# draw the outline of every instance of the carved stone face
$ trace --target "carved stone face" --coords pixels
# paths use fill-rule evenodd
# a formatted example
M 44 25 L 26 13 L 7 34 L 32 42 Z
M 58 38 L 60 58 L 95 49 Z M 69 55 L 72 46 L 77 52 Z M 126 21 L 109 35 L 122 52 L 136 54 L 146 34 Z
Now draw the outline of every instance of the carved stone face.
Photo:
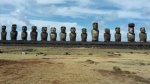
M 66 28 L 67 27 L 63 26 L 61 28 L 61 33 L 65 33 L 66 32 Z
M 56 28 L 54 27 L 51 28 L 51 33 L 56 33 Z
M 32 26 L 32 32 L 36 32 L 37 28 L 36 26 Z
M 134 23 L 129 23 L 128 26 L 129 27 L 133 28 L 135 25 Z
M 120 32 L 120 27 L 116 27 L 115 30 L 118 35 Z
M 2 32 L 5 32 L 6 30 L 6 26 L 2 26 Z
M 133 34 L 134 33 L 134 29 L 132 28 L 130 28 L 129 31 L 129 33 Z
M 83 28 L 82 31 L 82 33 L 86 33 L 87 32 L 86 28 Z
M 12 26 L 12 31 L 15 32 L 17 27 L 16 23 L 15 25 L 14 23 Z
M 22 29 L 23 32 L 26 32 L 27 31 L 27 27 L 25 26 L 23 26 Z
M 42 33 L 46 33 L 47 31 L 47 27 L 42 27 Z
M 109 34 L 110 33 L 110 29 L 106 28 L 105 31 L 105 33 Z
M 141 33 L 145 33 L 146 32 L 144 27 L 140 28 Z
M 93 24 L 93 28 L 94 30 L 98 30 L 98 23 L 96 22 L 94 23 Z
M 75 33 L 76 29 L 75 27 L 71 27 L 70 31 L 72 32 L 70 33 Z

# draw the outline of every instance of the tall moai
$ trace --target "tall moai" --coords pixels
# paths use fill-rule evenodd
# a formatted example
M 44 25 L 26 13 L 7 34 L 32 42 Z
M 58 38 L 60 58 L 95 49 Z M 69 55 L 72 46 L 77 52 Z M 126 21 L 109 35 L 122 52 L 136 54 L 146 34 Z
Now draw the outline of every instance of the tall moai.
M 57 36 L 56 29 L 57 28 L 53 27 L 51 28 L 50 39 L 52 41 L 56 41 Z
M 99 38 L 99 35 L 98 24 L 99 23 L 95 22 L 93 24 L 93 29 L 91 31 L 92 38 L 92 42 L 98 42 Z
M 135 37 L 134 28 L 135 24 L 133 23 L 129 23 L 128 26 L 128 33 L 127 34 L 128 42 L 135 42 Z
M 104 38 L 104 42 L 110 42 L 111 37 L 110 30 L 111 29 L 107 28 L 105 29 Z
M 115 36 L 115 42 L 121 42 L 121 38 L 120 27 L 116 27 L 115 30 L 116 31 Z
M 76 40 L 76 28 L 75 27 L 71 27 L 70 31 L 71 31 L 69 35 L 70 36 L 70 40 L 71 42 L 75 42 Z
M 144 27 L 141 27 L 140 30 L 139 36 L 140 42 L 147 42 L 147 36 L 146 31 Z
M 42 27 L 41 37 L 41 41 L 47 41 L 48 34 L 47 31 L 47 27 Z
M 87 42 L 87 32 L 86 28 L 84 28 L 82 29 L 81 38 L 81 42 Z
M 37 31 L 36 32 L 37 28 L 36 26 L 32 26 L 32 28 L 30 34 L 31 41 L 37 41 L 38 32 Z
M 12 41 L 16 41 L 17 39 L 18 32 L 16 31 L 17 25 L 16 24 L 12 24 L 10 35 L 11 42 Z
M 21 37 L 23 41 L 27 41 L 27 35 L 28 37 L 27 28 L 26 26 L 22 26 L 22 30 Z
M 61 27 L 61 31 L 59 35 L 60 35 L 60 41 L 66 41 L 66 34 L 67 36 L 66 32 L 66 28 L 67 27 L 63 26 Z
M 6 27 L 7 26 L 3 25 L 1 31 L 1 40 L 6 40 L 7 32 L 6 31 Z

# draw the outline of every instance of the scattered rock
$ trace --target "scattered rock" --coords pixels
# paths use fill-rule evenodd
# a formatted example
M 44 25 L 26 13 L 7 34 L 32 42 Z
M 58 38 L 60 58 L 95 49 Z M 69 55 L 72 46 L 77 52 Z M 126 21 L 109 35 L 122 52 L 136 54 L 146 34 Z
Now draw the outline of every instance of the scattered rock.
M 0 53 L 3 53 L 3 51 L 0 51 Z
M 116 66 L 115 67 L 114 65 L 113 70 L 118 73 L 121 72 L 122 72 L 120 67 Z
M 144 65 L 146 64 L 141 62 L 140 65 Z
M 132 50 L 130 53 L 131 54 L 133 54 Z
M 91 53 L 87 54 L 90 55 L 94 55 Z
M 20 53 L 23 55 L 24 55 L 28 54 L 25 52 Z
M 65 52 L 64 55 L 71 55 L 67 52 Z
M 94 64 L 95 62 L 89 59 L 85 61 L 87 62 L 85 63 Z

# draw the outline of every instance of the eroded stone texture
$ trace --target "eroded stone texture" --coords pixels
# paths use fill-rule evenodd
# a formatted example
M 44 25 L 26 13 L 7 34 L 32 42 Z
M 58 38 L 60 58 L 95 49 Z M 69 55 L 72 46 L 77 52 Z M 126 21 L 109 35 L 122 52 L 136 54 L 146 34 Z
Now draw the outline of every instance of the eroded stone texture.
M 116 31 L 115 36 L 115 42 L 121 42 L 121 38 L 120 27 L 116 27 L 115 30 Z
M 47 27 L 42 27 L 41 40 L 42 41 L 47 41 L 48 34 L 47 31 Z
M 147 42 L 147 36 L 146 31 L 144 27 L 142 27 L 141 26 L 139 35 L 140 41 L 141 42 Z
M 110 33 L 110 29 L 108 28 L 105 29 L 104 38 L 104 42 L 110 42 L 111 34 Z
M 92 42 L 97 42 L 99 37 L 99 36 L 98 23 L 97 22 L 93 23 L 93 28 L 91 32 L 92 38 Z
M 135 42 L 135 38 L 134 27 L 135 26 L 134 23 L 129 23 L 128 26 L 128 28 L 129 26 L 127 35 L 128 41 L 129 42 Z
M 51 29 L 50 37 L 51 41 L 56 41 L 57 36 L 56 29 L 57 28 L 53 27 Z
M 30 33 L 31 41 L 37 41 L 37 38 L 38 34 L 36 30 L 37 30 L 37 27 L 36 26 L 32 26 L 32 29 Z
M 1 31 L 1 40 L 6 40 L 7 32 L 6 31 L 6 27 L 7 26 L 3 25 Z
M 82 43 L 83 42 L 87 42 L 87 32 L 86 28 L 84 28 L 82 29 L 81 38 Z
M 21 37 L 23 41 L 24 39 L 26 42 L 27 38 L 27 34 L 28 35 L 27 31 L 27 27 L 25 26 L 23 26 L 22 29 Z
M 71 33 L 69 34 L 70 38 L 71 43 L 72 42 L 75 42 L 76 40 L 76 28 L 75 27 L 71 27 L 71 30 L 70 28 Z
M 66 31 L 66 27 L 64 26 L 61 27 L 60 37 L 60 41 L 66 41 L 66 34 L 67 36 Z
M 12 24 L 10 35 L 10 39 L 13 41 L 17 40 L 17 38 L 18 32 L 16 31 L 17 25 L 16 24 Z

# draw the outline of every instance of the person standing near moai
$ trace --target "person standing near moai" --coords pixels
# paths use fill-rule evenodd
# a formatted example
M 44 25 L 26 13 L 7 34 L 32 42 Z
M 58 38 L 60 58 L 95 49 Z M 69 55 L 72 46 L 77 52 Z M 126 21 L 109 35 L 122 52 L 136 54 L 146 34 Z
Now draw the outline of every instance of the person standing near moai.
M 61 31 L 59 35 L 60 35 L 60 41 L 66 41 L 66 34 L 67 36 L 66 32 L 66 28 L 67 27 L 63 26 L 61 27 Z
M 51 41 L 56 41 L 57 36 L 56 29 L 57 28 L 53 27 L 51 29 L 50 37 Z
M 70 31 L 72 32 L 69 34 L 70 38 L 70 42 L 75 42 L 76 40 L 76 28 L 75 27 L 71 27 Z
M 140 42 L 147 42 L 147 36 L 146 31 L 144 27 L 141 27 L 140 30 L 139 36 Z
M 22 26 L 22 30 L 21 37 L 23 41 L 27 41 L 27 35 L 28 35 L 27 31 L 27 27 L 26 26 Z
M 6 27 L 7 26 L 3 25 L 1 31 L 1 40 L 4 40 L 2 41 L 6 40 L 7 32 L 6 31 Z
M 129 26 L 127 35 L 128 41 L 129 42 L 135 42 L 135 37 L 134 28 L 135 24 L 133 23 L 129 23 L 128 26 L 128 28 Z
M 104 42 L 110 42 L 111 34 L 110 33 L 110 29 L 108 28 L 105 29 L 104 38 Z
M 98 42 L 99 38 L 99 36 L 98 23 L 96 22 L 93 23 L 93 28 L 91 32 L 92 38 L 92 42 Z
M 41 37 L 41 41 L 47 41 L 48 34 L 47 31 L 47 27 L 42 27 Z
M 32 29 L 30 33 L 31 41 L 37 41 L 37 38 L 38 34 L 36 30 L 37 30 L 37 27 L 36 26 L 32 26 Z
M 84 28 L 82 29 L 81 38 L 81 42 L 87 42 L 87 32 L 86 28 Z
M 116 31 L 115 36 L 115 42 L 121 42 L 121 38 L 120 27 L 116 27 L 115 30 Z
M 12 24 L 12 26 L 10 34 L 11 41 L 16 41 L 17 39 L 18 32 L 16 31 L 17 25 L 16 24 Z

